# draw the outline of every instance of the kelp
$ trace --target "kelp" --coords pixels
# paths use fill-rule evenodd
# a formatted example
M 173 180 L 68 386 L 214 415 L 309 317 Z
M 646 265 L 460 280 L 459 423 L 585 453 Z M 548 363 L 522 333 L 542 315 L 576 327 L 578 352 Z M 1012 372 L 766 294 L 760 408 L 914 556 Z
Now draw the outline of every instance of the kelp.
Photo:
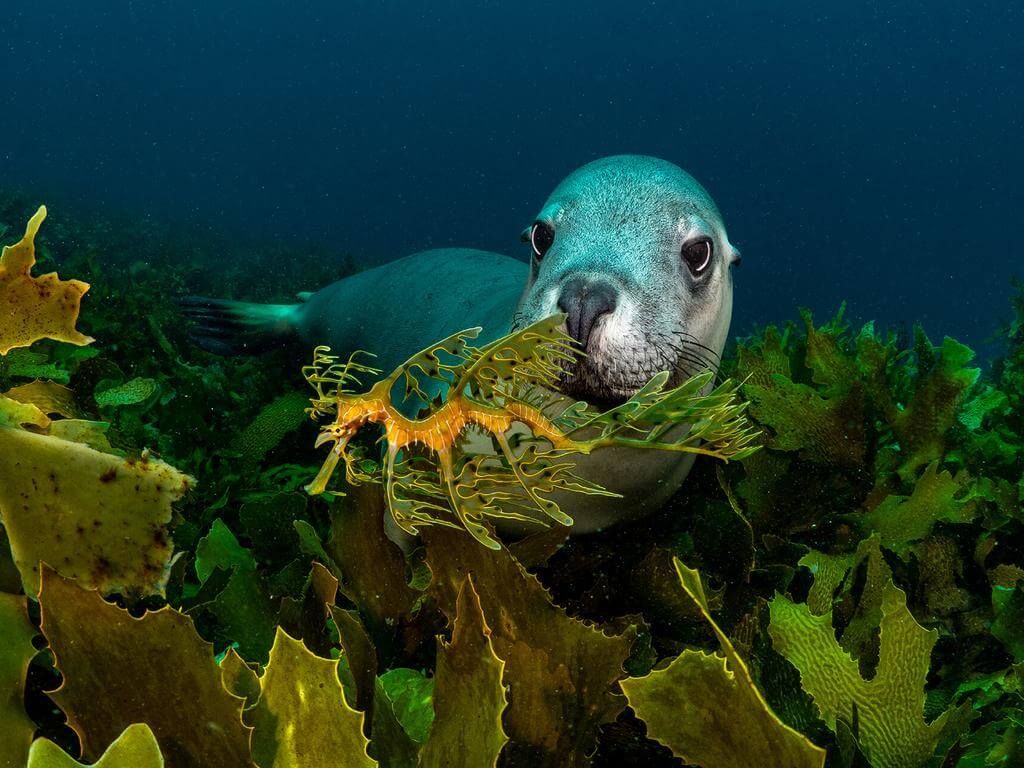
M 127 726 L 122 733 L 103 753 L 96 762 L 89 764 L 94 768 L 162 768 L 165 764 L 159 745 L 149 727 L 142 723 Z M 84 768 L 84 764 L 78 762 L 68 755 L 61 747 L 44 738 L 34 742 L 29 753 L 27 768 Z
M 624 403 L 602 413 L 553 393 L 564 366 L 575 354 L 569 337 L 560 330 L 564 317 L 555 315 L 479 348 L 472 345 L 481 328 L 463 330 L 420 352 L 362 394 L 354 391 L 360 376 L 381 373 L 360 361 L 356 352 L 343 364 L 325 347 L 318 347 L 303 374 L 316 391 L 311 412 L 315 416 L 335 416 L 322 430 L 316 445 L 333 444 L 322 470 L 307 489 L 314 494 L 323 493 L 338 463 L 344 461 L 346 480 L 352 485 L 372 479 L 349 448 L 351 439 L 369 422 L 382 425 L 386 445 L 382 471 L 389 511 L 398 526 L 412 535 L 428 524 L 463 528 L 486 547 L 499 548 L 484 521 L 503 518 L 546 524 L 572 525 L 572 521 L 549 496 L 557 490 L 596 495 L 609 492 L 575 473 L 572 457 L 613 445 L 700 454 L 727 460 L 749 456 L 756 434 L 744 419 L 745 404 L 736 398 L 737 384 L 727 381 L 705 395 L 714 375 L 710 370 L 668 390 L 669 372 L 660 373 Z M 423 417 L 408 419 L 391 399 L 394 387 L 403 385 L 404 397 L 433 403 L 431 392 L 442 388 L 445 397 Z M 497 449 L 493 454 L 469 450 L 461 439 L 467 428 L 485 434 Z M 508 437 L 514 423 L 525 425 L 529 434 L 517 437 L 516 449 Z M 683 435 L 678 435 L 680 425 L 690 425 Z
M 857 662 L 842 649 L 834 637 L 831 612 L 816 617 L 806 605 L 796 604 L 779 594 L 772 600 L 770 633 L 776 648 L 800 670 L 802 687 L 810 693 L 829 727 L 835 730 L 839 721 L 855 725 L 855 736 L 869 762 L 878 768 L 920 767 L 935 752 L 952 711 L 945 710 L 929 723 L 925 719 L 925 682 L 938 632 L 926 630 L 916 623 L 907 609 L 905 594 L 890 582 L 884 588 L 880 622 L 880 647 L 878 667 L 870 681 L 862 678 Z
M 638 679 L 623 681 L 621 685 L 632 707 L 647 723 L 649 736 L 669 746 L 675 754 L 686 762 L 710 768 L 728 768 L 732 766 L 764 764 L 786 768 L 823 768 L 826 752 L 785 724 L 771 711 L 753 680 L 747 666 L 729 639 L 713 620 L 698 572 L 685 566 L 677 558 L 675 565 L 681 585 L 689 598 L 695 602 L 712 629 L 721 647 L 721 655 L 688 650 L 672 661 L 669 666 Z
M 90 344 L 93 340 L 76 330 L 75 326 L 80 309 L 81 298 L 89 288 L 89 284 L 76 280 L 61 281 L 54 272 L 33 278 L 31 271 L 36 262 L 35 249 L 35 238 L 47 213 L 46 207 L 40 207 L 27 224 L 24 236 L 17 244 L 4 247 L 0 257 L 0 349 L 0 357 L 16 347 L 25 347 L 43 338 L 50 338 L 80 345 Z
M 164 592 L 93 582 L 91 565 L 45 573 L 39 611 L 15 568 L 5 529 L 0 539 L 0 604 L 12 607 L 0 621 L 9 696 L 0 707 L 0 745 L 13 738 L 16 767 L 28 764 L 27 743 L 43 765 L 146 765 L 155 744 L 165 765 L 254 764 L 251 735 L 257 710 L 264 712 L 261 758 L 318 760 L 314 739 L 301 738 L 326 723 L 352 737 L 352 755 L 399 768 L 437 763 L 472 766 L 679 766 L 671 748 L 697 762 L 766 763 L 750 733 L 790 733 L 793 744 L 819 744 L 837 768 L 898 763 L 980 768 L 1018 763 L 1024 743 L 1024 688 L 1021 684 L 1024 524 L 1018 455 L 1024 444 L 1024 294 L 1015 301 L 1018 317 L 999 334 L 1000 357 L 983 366 L 960 344 L 850 324 L 842 313 L 820 324 L 809 316 L 742 340 L 723 362 L 723 373 L 753 405 L 743 414 L 762 448 L 733 462 L 697 461 L 684 487 L 661 515 L 572 539 L 561 524 L 494 553 L 452 526 L 423 525 L 421 542 L 405 553 L 385 537 L 385 485 L 366 481 L 340 495 L 300 493 L 320 464 L 300 432 L 307 421 L 301 381 L 285 351 L 257 358 L 213 358 L 190 346 L 170 294 L 196 293 L 288 302 L 274 286 L 323 284 L 342 275 L 336 259 L 304 260 L 301 245 L 245 247 L 247 270 L 228 257 L 240 245 L 161 230 L 152 222 L 88 222 L 61 218 L 36 243 L 40 270 L 74 274 L 92 285 L 80 325 L 97 343 L 87 348 L 45 338 L 0 356 L 0 433 L 49 439 L 63 479 L 85 446 L 112 462 L 162 461 L 195 479 L 184 496 L 136 507 L 140 519 L 159 520 L 173 549 Z M 445 405 L 445 384 L 415 368 L 416 387 L 403 404 L 408 379 L 396 378 L 392 401 L 425 420 Z M 420 444 L 400 453 L 399 460 L 437 486 L 430 512 L 462 528 L 439 483 L 436 455 Z M 490 443 L 488 472 L 514 474 L 493 437 L 468 426 L 453 450 L 453 470 L 468 478 L 469 449 Z M 60 535 L 73 562 L 88 563 L 101 541 L 69 519 L 31 535 Z M 353 471 L 380 480 L 379 451 L 362 434 L 347 444 Z M 673 557 L 700 566 L 706 611 L 681 588 Z M 553 448 L 518 425 L 506 435 L 514 453 Z M 35 210 L 0 193 L 0 221 L 18 224 Z M 522 398 L 555 424 L 564 407 L 529 389 Z M 524 514 L 549 519 L 516 481 L 506 484 Z M 99 482 L 83 484 L 80 501 L 91 509 L 112 499 Z M 315 687 L 305 702 L 282 684 L 286 668 Z M 237 748 L 228 755 L 202 743 L 208 723 Z M 891 666 L 904 672 L 899 701 L 885 692 Z M 142 557 L 148 541 L 133 531 L 124 552 Z M 18 483 L 46 487 L 47 473 L 21 472 Z M 819 697 L 822 667 L 842 684 Z M 125 402 L 97 402 L 95 397 L 125 386 Z M 719 726 L 686 731 L 681 713 Z M 248 425 L 259 425 L 254 451 L 242 450 Z M 467 360 L 440 352 L 439 364 L 461 367 Z M 144 742 L 149 751 L 126 757 L 121 749 Z M 132 390 L 139 379 L 155 383 L 151 394 Z M 802 620 L 777 622 L 782 606 Z M 600 437 L 598 425 L 575 438 Z
M 27 595 L 38 592 L 39 562 L 44 562 L 91 587 L 138 597 L 164 592 L 173 550 L 167 530 L 171 517 L 171 504 L 187 491 L 193 479 L 147 453 L 128 459 L 98 450 L 84 443 L 95 441 L 94 427 L 78 423 L 75 436 L 59 428 L 73 420 L 51 421 L 39 408 L 0 396 L 0 513 Z

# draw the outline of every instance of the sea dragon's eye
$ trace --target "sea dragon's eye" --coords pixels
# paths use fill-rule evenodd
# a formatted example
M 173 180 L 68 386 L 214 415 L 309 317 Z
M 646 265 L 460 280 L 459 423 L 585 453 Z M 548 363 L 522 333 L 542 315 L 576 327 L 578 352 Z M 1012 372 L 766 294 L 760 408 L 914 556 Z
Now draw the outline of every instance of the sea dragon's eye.
M 695 277 L 701 275 L 707 268 L 710 263 L 713 252 L 713 247 L 712 242 L 708 239 L 702 239 L 684 245 L 682 251 L 682 258 L 686 263 L 690 271 Z
M 530 242 L 535 258 L 539 261 L 542 259 L 553 243 L 555 236 L 554 228 L 548 222 L 538 221 L 532 227 L 530 233 Z

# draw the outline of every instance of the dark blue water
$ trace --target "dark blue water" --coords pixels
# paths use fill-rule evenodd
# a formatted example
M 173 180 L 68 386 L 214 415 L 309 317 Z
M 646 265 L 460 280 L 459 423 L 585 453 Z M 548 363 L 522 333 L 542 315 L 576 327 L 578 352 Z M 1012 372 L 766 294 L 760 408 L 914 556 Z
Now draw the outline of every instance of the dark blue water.
M 791 315 L 798 304 L 826 314 L 847 298 L 853 316 L 899 324 L 922 320 L 934 337 L 948 333 L 978 344 L 1009 314 L 1009 277 L 1020 270 L 1023 234 L 1024 8 L 1020 3 L 969 2 L 838 3 L 544 2 L 195 2 L 53 0 L 43 3 L 7 0 L 0 9 L 3 117 L 0 121 L 0 183 L 15 179 L 43 193 L 100 206 L 276 240 L 298 232 L 376 262 L 431 246 L 468 245 L 527 256 L 517 237 L 556 182 L 575 167 L 600 155 L 629 152 L 659 155 L 686 167 L 711 190 L 745 259 L 737 277 L 736 330 Z

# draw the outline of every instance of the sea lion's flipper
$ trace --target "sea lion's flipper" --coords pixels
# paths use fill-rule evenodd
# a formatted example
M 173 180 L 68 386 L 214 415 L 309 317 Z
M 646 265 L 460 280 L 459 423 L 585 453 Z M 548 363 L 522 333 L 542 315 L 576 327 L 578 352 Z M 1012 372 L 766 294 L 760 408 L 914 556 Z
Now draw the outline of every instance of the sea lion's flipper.
M 195 323 L 189 333 L 199 346 L 213 353 L 222 355 L 253 354 L 270 350 L 296 338 L 296 330 L 293 321 L 294 311 L 300 305 L 282 305 L 260 304 L 193 296 L 188 296 L 178 302 L 183 314 Z

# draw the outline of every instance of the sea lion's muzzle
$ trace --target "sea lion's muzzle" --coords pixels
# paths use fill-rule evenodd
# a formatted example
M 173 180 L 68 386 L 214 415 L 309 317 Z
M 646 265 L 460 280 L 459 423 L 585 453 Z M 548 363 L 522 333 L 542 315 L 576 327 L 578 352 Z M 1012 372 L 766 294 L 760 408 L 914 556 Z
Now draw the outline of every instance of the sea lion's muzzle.
M 575 340 L 581 351 L 586 351 L 594 327 L 600 318 L 611 313 L 616 309 L 618 301 L 617 290 L 607 283 L 599 281 L 589 281 L 582 278 L 573 278 L 562 287 L 557 303 L 558 307 L 566 316 L 566 327 L 568 335 Z

